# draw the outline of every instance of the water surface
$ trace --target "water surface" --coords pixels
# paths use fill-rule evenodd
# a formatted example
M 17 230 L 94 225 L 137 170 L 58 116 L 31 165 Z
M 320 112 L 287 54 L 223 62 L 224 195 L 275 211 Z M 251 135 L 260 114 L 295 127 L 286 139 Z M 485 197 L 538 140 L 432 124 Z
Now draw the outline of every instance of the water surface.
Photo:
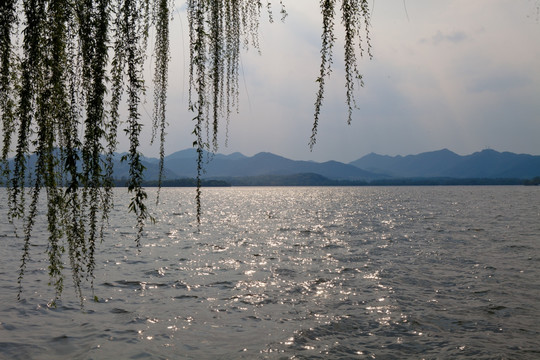
M 82 311 L 66 276 L 66 290 L 56 309 L 47 306 L 55 292 L 48 286 L 44 224 L 38 223 L 24 285 L 23 301 L 16 302 L 21 240 L 14 237 L 12 227 L 3 222 L 0 231 L 0 359 L 254 359 L 352 359 L 531 359 L 540 358 L 540 188 L 515 186 L 511 187 L 479 187 L 215 188 L 203 190 L 204 218 L 199 232 L 195 222 L 193 189 L 162 189 L 162 204 L 153 211 L 158 223 L 147 227 L 140 254 L 133 244 L 135 220 L 125 211 L 128 198 L 124 189 L 116 190 L 116 205 L 105 242 L 99 245 L 94 290 L 100 302 L 87 301 Z M 5 205 L 0 205 L 0 215 L 5 219 Z M 4 191 L 0 203 L 6 204 Z M 89 300 L 93 293 L 85 288 Z

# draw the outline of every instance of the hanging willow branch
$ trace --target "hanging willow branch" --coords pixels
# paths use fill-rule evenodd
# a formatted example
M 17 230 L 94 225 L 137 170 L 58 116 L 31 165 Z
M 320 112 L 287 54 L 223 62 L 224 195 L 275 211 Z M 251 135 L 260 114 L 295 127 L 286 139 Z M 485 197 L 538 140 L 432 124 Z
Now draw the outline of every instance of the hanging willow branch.
M 200 187 L 203 170 L 204 150 L 216 152 L 218 145 L 219 119 L 228 118 L 238 103 L 238 80 L 241 44 L 247 46 L 251 44 L 258 49 L 257 37 L 258 23 L 262 5 L 260 1 L 222 0 L 209 1 L 205 0 L 189 0 L 188 5 L 188 11 L 190 42 L 190 79 L 189 108 L 195 115 L 193 119 L 195 123 L 193 133 L 195 137 L 193 145 L 197 150 L 197 221 L 200 222 L 201 208 L 201 194 Z M 240 40 L 244 35 L 244 41 Z
M 354 98 L 355 82 L 364 87 L 363 79 L 358 69 L 356 52 L 363 56 L 365 52 L 372 59 L 370 32 L 370 12 L 367 0 L 341 0 L 341 23 L 344 29 L 344 54 L 346 89 L 346 102 L 348 110 L 347 123 L 351 123 L 353 110 L 356 106 L 355 96 Z M 333 50 L 336 39 L 334 32 L 337 0 L 320 0 L 320 7 L 323 20 L 322 29 L 321 60 L 319 77 L 315 80 L 319 83 L 315 103 L 314 121 L 309 144 L 311 150 L 315 146 L 318 126 L 324 96 L 326 79 L 330 76 L 333 62 Z
M 67 252 L 76 293 L 82 303 L 81 283 L 86 279 L 93 285 L 97 241 L 102 241 L 112 206 L 113 168 L 119 130 L 123 129 L 130 145 L 123 159 L 129 166 L 128 192 L 132 195 L 129 209 L 136 217 L 136 243 L 139 247 L 146 221 L 152 220 L 146 205 L 147 194 L 142 186 L 144 167 L 141 160 L 140 135 L 145 121 L 139 109 L 146 90 L 143 74 L 150 28 L 155 28 L 154 55 L 152 141 L 160 139 L 160 182 L 163 168 L 168 78 L 170 0 L 3 0 L 0 4 L 0 110 L 3 141 L 0 160 L 2 180 L 8 190 L 8 219 L 22 229 L 22 255 L 19 276 L 20 296 L 37 218 L 42 213 L 47 218 L 49 275 L 51 284 L 55 289 L 55 300 L 62 294 L 64 280 L 64 253 Z M 258 28 L 262 12 L 273 22 L 272 2 L 257 0 L 187 0 L 190 45 L 189 108 L 193 113 L 193 144 L 197 152 L 197 223 L 201 222 L 201 184 L 205 152 L 217 152 L 219 123 L 237 110 L 240 50 L 251 47 L 258 51 Z M 350 123 L 354 100 L 355 81 L 362 85 L 356 54 L 370 53 L 368 4 L 366 0 L 339 0 L 320 0 L 323 17 L 321 59 L 314 124 L 309 146 L 314 146 L 326 81 L 331 71 L 336 11 L 341 11 L 344 30 L 346 97 Z M 287 16 L 283 2 L 279 1 L 282 20 Z M 125 114 L 120 110 L 124 102 L 127 109 Z
M 169 45 L 169 5 L 167 0 L 160 0 L 155 3 L 154 17 L 155 16 L 156 37 L 155 50 L 156 55 L 154 79 L 155 88 L 154 91 L 154 105 L 152 142 L 153 142 L 159 128 L 160 148 L 159 176 L 158 183 L 158 188 L 161 188 L 164 164 L 165 150 L 164 150 L 166 122 L 166 110 L 168 75 Z M 159 203 L 159 190 L 158 195 L 155 203 Z
M 133 195 L 129 210 L 135 213 L 137 220 L 137 245 L 142 235 L 144 223 L 150 217 L 145 204 L 146 194 L 142 187 L 143 171 L 139 149 L 139 139 L 142 123 L 138 109 L 145 89 L 142 73 L 150 24 L 150 0 L 9 0 L 0 3 L 0 106 L 3 133 L 2 160 L 2 177 L 8 189 L 9 206 L 8 217 L 10 221 L 21 222 L 23 247 L 19 279 L 20 292 L 33 238 L 32 234 L 41 208 L 39 203 L 44 200 L 48 227 L 49 276 L 58 298 L 63 290 L 63 254 L 67 251 L 76 293 L 82 301 L 81 283 L 85 278 L 93 283 L 95 264 L 96 242 L 103 240 L 105 226 L 112 206 L 113 160 L 121 118 L 119 110 L 122 95 L 126 92 L 128 112 L 124 127 L 131 144 L 127 158 L 130 169 L 128 189 Z M 158 12 L 156 18 L 162 28 L 168 29 L 168 12 Z M 161 65 L 168 62 L 167 52 L 160 52 L 156 55 Z M 168 48 L 168 32 L 161 32 L 160 40 Z M 158 91 L 165 93 L 166 81 L 157 84 Z M 7 159 L 12 151 L 13 159 Z

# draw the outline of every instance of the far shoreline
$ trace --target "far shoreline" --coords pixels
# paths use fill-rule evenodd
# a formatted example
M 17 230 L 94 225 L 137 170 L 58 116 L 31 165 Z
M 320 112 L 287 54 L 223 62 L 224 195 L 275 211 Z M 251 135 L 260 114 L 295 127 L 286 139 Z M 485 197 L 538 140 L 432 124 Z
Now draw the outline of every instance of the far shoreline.
M 532 179 L 500 178 L 407 178 L 364 180 L 337 180 L 331 179 L 315 174 L 296 174 L 292 175 L 268 175 L 248 177 L 235 177 L 215 179 L 201 179 L 200 187 L 251 187 L 258 186 L 262 187 L 283 186 L 332 186 L 336 187 L 359 186 L 468 186 L 496 185 L 501 186 L 515 185 L 536 186 L 540 185 L 540 177 L 536 177 Z M 179 179 L 170 179 L 162 180 L 160 184 L 157 180 L 143 181 L 142 185 L 145 187 L 197 187 L 197 179 L 193 178 L 181 178 Z M 115 187 L 126 187 L 126 179 L 114 179 Z

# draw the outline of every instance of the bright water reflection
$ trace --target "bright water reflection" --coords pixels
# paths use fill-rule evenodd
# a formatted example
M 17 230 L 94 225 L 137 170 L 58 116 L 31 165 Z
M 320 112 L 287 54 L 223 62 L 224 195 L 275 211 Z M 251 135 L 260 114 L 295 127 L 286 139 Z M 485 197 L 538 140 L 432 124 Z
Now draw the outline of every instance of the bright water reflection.
M 379 359 L 428 358 L 500 358 L 529 359 L 540 356 L 538 338 L 540 254 L 539 189 L 522 187 L 406 187 L 400 188 L 237 188 L 204 190 L 204 222 L 197 232 L 192 189 L 162 189 L 162 203 L 156 211 L 157 225 L 148 227 L 141 254 L 133 248 L 133 220 L 125 211 L 125 192 L 117 191 L 117 203 L 106 243 L 101 244 L 95 284 L 100 303 L 88 302 L 82 312 L 68 287 L 58 309 L 46 307 L 53 290 L 46 288 L 45 240 L 37 234 L 25 282 L 25 301 L 16 304 L 16 279 L 20 245 L 8 225 L 0 228 L 2 265 L 0 276 L 0 358 L 42 359 L 173 358 L 212 359 L 251 358 L 375 358 Z

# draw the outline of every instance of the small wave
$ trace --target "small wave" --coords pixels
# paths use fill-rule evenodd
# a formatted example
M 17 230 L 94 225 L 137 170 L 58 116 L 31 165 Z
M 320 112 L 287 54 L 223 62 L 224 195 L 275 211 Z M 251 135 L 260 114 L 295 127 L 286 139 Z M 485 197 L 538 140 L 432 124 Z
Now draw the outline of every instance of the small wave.
M 278 231 L 281 232 L 287 232 L 296 230 L 296 228 L 286 227 L 282 227 L 278 228 Z
M 110 282 L 106 282 L 102 283 L 103 286 L 108 287 L 117 287 L 133 289 L 157 288 L 166 287 L 170 286 L 170 284 L 164 283 L 149 282 L 139 281 L 119 280 L 112 283 Z
M 113 308 L 113 309 L 109 311 L 114 314 L 128 314 L 132 312 L 130 311 L 125 309 L 119 308 Z
M 195 295 L 178 295 L 180 296 L 175 296 L 172 298 L 180 300 L 187 299 L 196 299 L 199 297 Z
M 332 244 L 328 244 L 326 245 L 321 248 L 326 249 L 340 249 L 344 247 L 342 245 Z
M 139 281 L 134 281 L 122 280 L 118 280 L 120 281 L 116 281 L 112 286 L 117 286 L 129 288 L 138 288 L 141 286 L 141 282 Z
M 505 306 L 501 305 L 490 304 L 487 308 L 483 309 L 489 314 L 494 315 L 505 316 L 509 309 Z
M 233 282 L 229 281 L 219 281 L 211 283 L 210 283 L 205 286 L 212 287 L 217 287 L 221 289 L 231 289 L 235 287 L 235 285 Z
M 180 289 L 188 289 L 189 287 L 190 286 L 181 281 L 176 281 L 172 286 L 173 288 Z
M 262 319 L 258 317 L 253 315 L 248 315 L 250 316 L 243 317 L 242 320 L 247 321 L 254 321 L 258 322 L 262 321 Z
M 267 295 L 263 294 L 255 294 L 247 293 L 249 294 L 242 295 L 238 297 L 239 301 L 244 304 L 251 305 L 261 305 L 274 304 L 277 302 L 274 300 L 269 298 Z
M 296 275 L 296 271 L 291 269 L 285 268 L 278 268 L 274 270 L 274 273 L 277 275 L 288 277 L 295 277 Z

